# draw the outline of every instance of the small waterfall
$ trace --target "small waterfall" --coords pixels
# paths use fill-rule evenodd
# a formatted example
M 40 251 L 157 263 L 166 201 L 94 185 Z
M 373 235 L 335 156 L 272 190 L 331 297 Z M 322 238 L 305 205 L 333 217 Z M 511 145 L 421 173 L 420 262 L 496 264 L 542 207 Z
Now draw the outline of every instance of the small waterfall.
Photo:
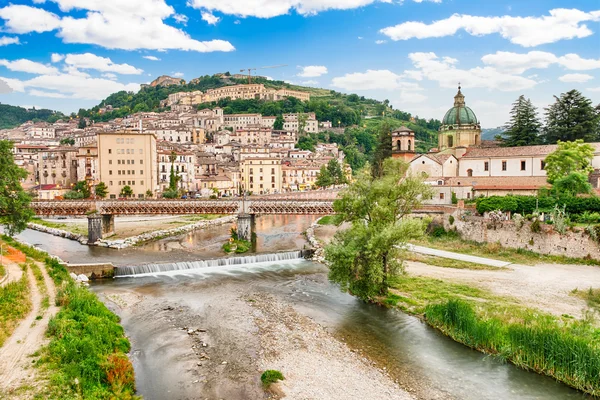
M 179 271 L 192 270 L 213 267 L 241 266 L 239 265 L 290 261 L 303 259 L 310 256 L 310 250 L 294 251 L 246 256 L 229 257 L 214 259 L 194 261 L 185 261 L 173 263 L 150 264 L 133 266 L 121 266 L 115 268 L 115 277 L 119 277 L 132 276 L 144 274 L 154 274 L 171 271 Z

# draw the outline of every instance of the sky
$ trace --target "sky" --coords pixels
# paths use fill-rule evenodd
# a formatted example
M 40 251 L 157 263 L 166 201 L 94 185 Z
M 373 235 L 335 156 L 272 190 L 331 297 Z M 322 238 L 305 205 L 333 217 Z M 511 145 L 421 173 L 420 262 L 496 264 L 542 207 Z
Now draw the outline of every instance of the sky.
M 531 99 L 540 111 L 554 100 L 553 96 L 576 88 L 596 104 L 600 103 L 600 0 L 215 0 L 0 0 L 0 102 L 19 106 L 56 109 L 68 113 L 96 105 L 110 94 L 120 90 L 137 91 L 142 83 L 148 83 L 162 74 L 187 79 L 226 71 L 236 73 L 245 68 L 281 65 L 285 67 L 256 70 L 257 74 L 302 85 L 326 88 L 392 102 L 393 107 L 423 118 L 441 118 L 452 105 L 459 81 L 467 101 L 485 129 L 500 126 L 508 121 L 511 104 L 522 94 Z

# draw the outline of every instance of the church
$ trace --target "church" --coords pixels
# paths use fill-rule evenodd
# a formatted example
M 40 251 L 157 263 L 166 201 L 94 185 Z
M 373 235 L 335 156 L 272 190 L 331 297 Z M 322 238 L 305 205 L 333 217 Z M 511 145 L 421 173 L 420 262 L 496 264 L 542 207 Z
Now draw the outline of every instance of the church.
M 415 133 L 404 126 L 392 132 L 392 157 L 402 159 L 410 164 L 410 171 L 415 174 L 421 174 L 427 177 L 425 181 L 435 189 L 434 198 L 429 202 L 436 204 L 451 204 L 453 192 L 457 198 L 466 200 L 481 196 L 516 194 L 535 195 L 540 188 L 549 186 L 546 180 L 545 161 L 546 156 L 556 150 L 557 145 L 544 145 L 513 147 L 500 147 L 497 142 L 481 140 L 481 124 L 474 111 L 466 105 L 465 98 L 459 85 L 458 91 L 454 98 L 454 105 L 445 113 L 438 134 L 438 147 L 424 154 L 415 154 Z M 600 143 L 590 143 L 595 149 L 592 165 L 596 171 L 600 169 Z M 599 187 L 598 177 L 592 186 Z

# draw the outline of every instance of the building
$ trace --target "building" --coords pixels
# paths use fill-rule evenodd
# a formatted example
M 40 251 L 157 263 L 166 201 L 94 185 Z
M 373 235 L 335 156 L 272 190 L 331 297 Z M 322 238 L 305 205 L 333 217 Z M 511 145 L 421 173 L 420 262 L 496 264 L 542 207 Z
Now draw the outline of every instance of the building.
M 282 166 L 281 159 L 269 157 L 250 157 L 244 159 L 240 162 L 241 170 L 241 183 L 244 190 L 257 194 L 281 193 L 282 189 Z
M 415 132 L 406 127 L 402 126 L 392 132 L 392 157 L 401 159 L 408 162 L 412 160 L 415 155 Z
M 77 159 L 77 180 L 80 181 L 84 180 L 93 185 L 97 185 L 100 181 L 99 178 L 98 155 L 98 148 L 95 143 L 78 148 Z
M 77 181 L 77 159 L 78 149 L 71 147 L 57 147 L 40 152 L 38 156 L 39 166 L 39 182 L 44 185 L 53 184 L 63 188 L 73 186 Z
M 190 151 L 186 151 L 164 148 L 164 146 L 160 146 L 161 148 L 158 152 L 158 184 L 160 192 L 169 189 L 171 166 L 173 166 L 175 174 L 179 179 L 177 187 L 188 193 L 196 189 L 194 184 L 195 176 L 195 154 Z
M 465 96 L 461 93 L 461 88 L 459 85 L 458 92 L 454 98 L 454 106 L 446 112 L 439 129 L 438 142 L 438 147 L 440 151 L 450 149 L 463 147 L 476 146 L 481 144 L 481 126 L 474 113 L 465 103 Z
M 129 186 L 133 191 L 133 198 L 144 198 L 148 190 L 156 195 L 157 187 L 157 151 L 155 134 L 149 133 L 103 132 L 98 134 L 98 151 L 99 179 L 107 185 L 109 198 L 116 198 L 121 197 L 120 193 L 125 186 Z

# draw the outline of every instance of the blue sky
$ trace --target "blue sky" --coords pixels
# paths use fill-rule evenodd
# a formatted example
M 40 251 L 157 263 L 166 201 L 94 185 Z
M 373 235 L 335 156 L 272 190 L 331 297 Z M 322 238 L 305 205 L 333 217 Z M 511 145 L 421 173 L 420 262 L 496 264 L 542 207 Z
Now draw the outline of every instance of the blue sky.
M 273 78 L 391 101 L 394 107 L 427 118 L 440 118 L 451 105 L 459 80 L 467 101 L 485 127 L 496 127 L 507 121 L 510 105 L 521 93 L 531 98 L 536 106 L 543 108 L 553 101 L 553 96 L 574 88 L 580 90 L 596 104 L 600 102 L 600 0 L 522 0 L 518 1 L 414 0 L 0 0 L 0 102 L 15 105 L 43 107 L 69 112 L 95 105 L 109 94 L 119 90 L 135 90 L 160 75 L 180 76 L 187 80 L 203 75 L 227 71 L 234 73 L 243 68 L 283 64 L 287 67 L 257 71 Z

